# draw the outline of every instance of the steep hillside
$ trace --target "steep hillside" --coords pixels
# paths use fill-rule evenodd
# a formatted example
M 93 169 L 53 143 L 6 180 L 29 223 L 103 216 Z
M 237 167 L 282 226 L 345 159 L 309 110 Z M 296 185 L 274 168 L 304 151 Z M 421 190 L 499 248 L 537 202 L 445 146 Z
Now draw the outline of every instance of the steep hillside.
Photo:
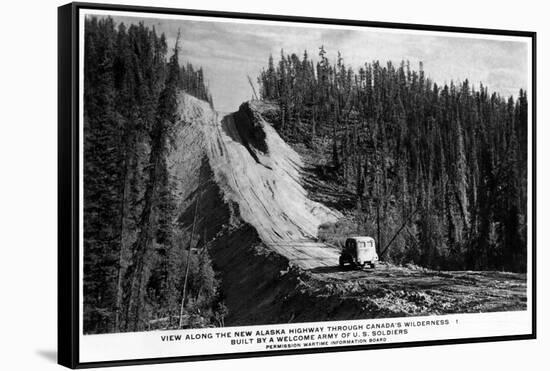
M 176 187 L 176 193 L 180 199 L 180 220 L 188 226 L 193 219 L 195 197 L 199 197 L 199 231 L 206 229 L 207 238 L 212 237 L 225 225 L 234 227 L 243 224 L 249 224 L 256 232 L 260 240 L 288 259 L 295 260 L 303 257 L 286 246 L 298 243 L 310 248 L 323 248 L 334 253 L 333 249 L 323 245 L 316 245 L 319 226 L 326 223 L 334 223 L 341 217 L 340 213 L 309 199 L 302 185 L 303 181 L 301 173 L 302 163 L 300 156 L 282 140 L 273 128 L 247 103 L 243 104 L 238 112 L 225 115 L 213 111 L 208 104 L 182 93 L 180 97 L 180 124 L 174 141 L 176 145 L 169 158 L 169 165 Z
M 281 277 L 293 266 L 305 268 L 336 264 L 338 253 L 335 249 L 316 242 L 318 229 L 321 224 L 335 221 L 340 217 L 339 213 L 307 198 L 307 194 L 301 184 L 301 159 L 277 134 L 265 121 L 245 104 L 236 113 L 223 115 L 212 110 L 209 105 L 186 94 L 179 96 L 180 121 L 168 163 L 179 200 L 178 222 L 191 229 L 196 207 L 198 215 L 195 228 L 208 241 L 215 268 L 221 273 L 222 287 L 229 310 L 229 322 L 239 323 L 267 322 L 275 309 L 275 297 L 280 291 L 291 292 L 293 288 Z

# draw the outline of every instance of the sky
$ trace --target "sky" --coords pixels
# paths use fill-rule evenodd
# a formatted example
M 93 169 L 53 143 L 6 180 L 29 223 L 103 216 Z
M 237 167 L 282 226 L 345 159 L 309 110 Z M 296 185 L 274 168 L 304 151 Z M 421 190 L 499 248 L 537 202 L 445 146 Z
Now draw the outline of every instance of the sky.
M 142 21 L 148 26 L 154 26 L 158 33 L 165 33 L 169 46 L 173 46 L 179 29 L 181 33 L 180 63 L 191 62 L 195 68 L 202 66 L 217 110 L 224 112 L 236 111 L 242 102 L 251 99 L 253 94 L 246 75 L 251 77 L 255 84 L 260 71 L 265 68 L 270 54 L 278 61 L 281 50 L 301 56 L 306 49 L 311 59 L 316 60 L 321 44 L 327 51 L 327 57 L 332 61 L 336 61 L 338 50 L 342 53 L 345 63 L 356 70 L 366 62 L 377 60 L 384 64 L 389 61 L 397 65 L 403 60 L 409 60 L 414 70 L 422 60 L 426 76 L 439 84 L 468 79 L 476 88 L 481 81 L 488 89 L 504 96 L 517 95 L 520 88 L 527 89 L 528 44 L 518 39 L 495 40 L 478 38 L 459 33 L 460 37 L 417 31 L 401 31 L 366 28 L 333 28 L 325 25 L 321 27 L 292 23 L 234 21 L 229 19 L 221 21 L 212 20 L 155 18 L 151 17 L 113 16 L 116 23 L 123 21 L 126 25 Z

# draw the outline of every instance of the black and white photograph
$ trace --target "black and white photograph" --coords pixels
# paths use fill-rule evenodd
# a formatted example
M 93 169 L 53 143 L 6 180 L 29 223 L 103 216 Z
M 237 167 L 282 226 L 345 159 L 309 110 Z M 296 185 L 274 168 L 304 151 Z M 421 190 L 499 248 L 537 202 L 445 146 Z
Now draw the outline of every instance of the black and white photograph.
M 255 352 L 293 351 L 358 345 L 367 347 L 423 341 L 532 335 L 533 270 L 532 65 L 532 39 L 524 35 L 464 32 L 293 20 L 277 20 L 139 11 L 79 9 L 79 273 L 78 292 L 80 355 L 83 362 Z

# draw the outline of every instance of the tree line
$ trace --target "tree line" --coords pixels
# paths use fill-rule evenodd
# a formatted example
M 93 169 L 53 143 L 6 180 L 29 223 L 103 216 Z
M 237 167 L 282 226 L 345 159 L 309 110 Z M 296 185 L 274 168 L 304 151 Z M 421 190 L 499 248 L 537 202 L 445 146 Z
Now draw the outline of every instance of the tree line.
M 355 202 L 347 214 L 355 221 L 357 230 L 376 237 L 379 252 L 384 259 L 402 263 L 412 263 L 439 269 L 458 269 L 526 271 L 527 196 L 527 93 L 522 89 L 516 98 L 500 96 L 481 84 L 476 89 L 467 81 L 439 85 L 425 75 L 422 62 L 415 71 L 406 60 L 397 65 L 375 61 L 365 63 L 357 71 L 346 65 L 340 52 L 335 63 L 328 60 L 325 48 L 320 47 L 317 63 L 309 58 L 307 51 L 301 56 L 282 52 L 278 62 L 271 56 L 258 78 L 261 99 L 275 101 L 280 109 L 276 129 L 288 142 L 305 144 L 315 154 L 313 162 L 332 183 L 342 185 Z
M 196 327 L 213 325 L 225 312 L 224 304 L 219 302 L 218 281 L 215 276 L 204 239 L 200 244 L 176 224 L 174 188 L 168 172 L 166 160 L 178 118 L 178 93 L 182 90 L 212 104 L 212 100 L 204 79 L 202 68 L 196 69 L 190 64 L 179 65 L 180 35 L 172 51 L 168 49 L 166 37 L 141 23 L 132 25 L 116 24 L 112 18 L 86 17 L 84 33 L 84 261 L 84 333 L 97 333 L 145 330 L 158 327 L 169 328 L 187 324 Z

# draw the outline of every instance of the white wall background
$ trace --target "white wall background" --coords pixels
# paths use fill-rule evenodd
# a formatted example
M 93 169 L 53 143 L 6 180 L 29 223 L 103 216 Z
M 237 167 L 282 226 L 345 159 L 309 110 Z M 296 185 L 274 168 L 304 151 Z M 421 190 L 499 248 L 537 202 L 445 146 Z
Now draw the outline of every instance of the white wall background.
M 55 362 L 56 342 L 56 239 L 57 145 L 56 141 L 57 57 L 57 6 L 65 3 L 59 0 L 11 1 L 3 4 L 0 26 L 0 177 L 0 370 L 40 370 L 59 369 Z M 541 1 L 495 1 L 463 0 L 450 2 L 421 0 L 364 1 L 342 0 L 327 2 L 320 1 L 276 0 L 265 2 L 245 0 L 186 0 L 128 1 L 118 0 L 118 3 L 275 14 L 476 27 L 529 30 L 538 31 L 538 170 L 538 299 L 538 340 L 323 354 L 146 366 L 156 370 L 270 370 L 295 369 L 340 370 L 344 368 L 373 368 L 387 370 L 500 370 L 543 369 L 550 347 L 548 288 L 550 280 L 545 264 L 550 257 L 546 250 L 549 239 L 544 233 L 548 225 L 545 213 L 550 207 L 546 189 L 550 184 L 546 161 L 550 161 L 550 150 L 544 139 L 549 138 L 547 99 L 548 74 L 545 67 L 550 63 L 550 31 L 547 6 Z M 131 371 L 139 367 L 126 367 Z

